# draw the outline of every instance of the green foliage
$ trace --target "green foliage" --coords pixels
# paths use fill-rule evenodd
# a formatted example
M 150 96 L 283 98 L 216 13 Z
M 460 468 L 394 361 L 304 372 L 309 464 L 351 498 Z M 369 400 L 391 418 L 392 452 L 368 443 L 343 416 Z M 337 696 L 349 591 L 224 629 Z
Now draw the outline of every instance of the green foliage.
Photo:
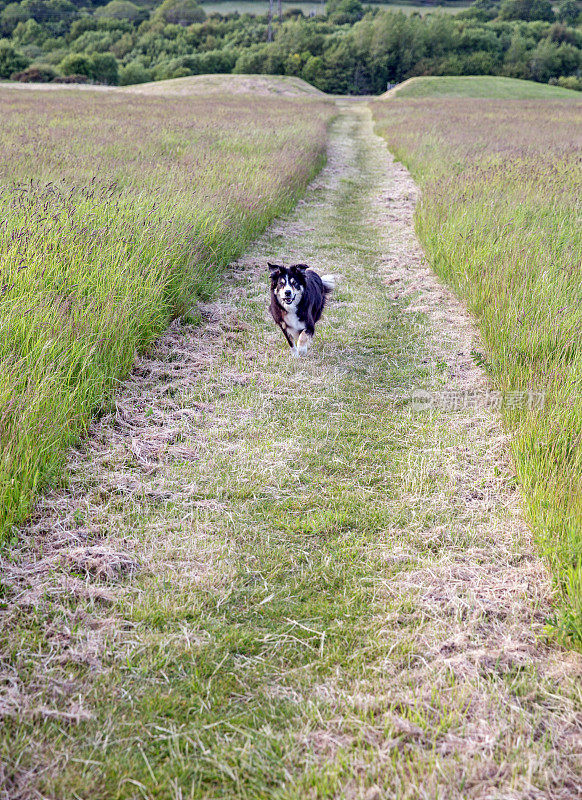
M 48 37 L 45 28 L 33 19 L 29 19 L 25 22 L 19 22 L 14 31 L 12 37 L 13 41 L 19 45 L 42 45 Z
M 90 56 L 82 53 L 71 53 L 64 58 L 60 63 L 59 68 L 63 75 L 67 76 L 80 75 L 96 82 L 114 85 L 118 83 L 119 77 L 117 60 L 112 54 L 106 53 L 96 53 Z
M 21 82 L 42 83 L 51 82 L 57 77 L 57 73 L 50 65 L 44 64 L 40 64 L 36 65 L 32 65 L 20 72 L 13 75 L 12 79 Z
M 562 76 L 557 79 L 556 84 L 561 87 L 572 90 L 582 91 L 582 78 L 574 76 L 564 77 Z
M 12 33 L 16 28 L 18 23 L 33 20 L 42 25 L 46 32 L 53 36 L 63 35 L 69 28 L 71 23 L 76 17 L 78 12 L 75 6 L 67 0 L 22 0 L 22 2 L 9 4 L 0 15 L 0 29 L 6 34 Z
M 283 53 L 280 52 L 275 43 L 256 47 L 242 52 L 238 58 L 233 69 L 233 73 L 246 74 L 252 74 L 259 73 L 276 75 L 279 74 L 285 74 L 285 59 Z
M 361 19 L 363 15 L 363 7 L 359 0 L 328 0 L 326 7 L 327 14 L 331 22 L 341 25 L 346 24 L 353 23 Z
M 518 20 L 533 21 L 537 20 L 548 21 L 553 21 L 555 17 L 550 0 L 503 0 L 499 13 L 499 18 L 503 20 Z
M 537 80 L 543 82 L 548 82 L 550 78 L 556 78 L 562 75 L 570 75 L 578 69 L 582 62 L 580 50 L 568 44 L 557 44 L 549 40 L 542 40 L 531 54 L 530 68 L 532 76 Z
M 238 54 L 234 51 L 222 51 L 218 50 L 194 54 L 190 56 L 184 56 L 159 65 L 154 72 L 155 80 L 162 80 L 193 75 L 230 73 L 235 65 Z
M 165 0 L 157 9 L 154 15 L 154 19 L 163 21 L 167 23 L 179 25 L 184 27 L 196 23 L 202 22 L 206 17 L 204 10 L 195 0 Z
M 10 36 L 19 24 L 25 22 L 31 18 L 29 13 L 24 6 L 25 5 L 18 2 L 14 2 L 7 5 L 0 14 L 0 35 Z
M 111 53 L 97 53 L 92 56 L 91 78 L 99 83 L 114 85 L 118 83 L 119 77 L 117 60 Z
M 558 6 L 556 12 L 556 18 L 561 22 L 567 25 L 574 25 L 579 21 L 581 14 L 580 8 L 576 0 L 563 0 Z
M 13 73 L 17 73 L 28 67 L 29 60 L 21 53 L 15 49 L 9 41 L 0 39 L 0 78 L 10 78 Z
M 58 65 L 70 52 L 92 57 L 97 53 L 115 56 L 122 68 L 134 63 L 124 79 L 134 81 L 140 73 L 157 79 L 218 72 L 278 74 L 303 77 L 324 91 L 335 93 L 374 94 L 383 92 L 387 86 L 420 75 L 499 75 L 545 82 L 578 75 L 582 45 L 582 29 L 566 24 L 565 20 L 573 19 L 572 6 L 565 5 L 558 15 L 564 21 L 555 22 L 548 0 L 506 0 L 501 8 L 492 0 L 479 0 L 457 16 L 446 14 L 408 15 L 385 8 L 373 8 L 364 14 L 358 0 L 330 0 L 327 17 L 308 18 L 293 14 L 273 24 L 273 42 L 267 42 L 267 18 L 244 15 L 206 18 L 202 7 L 194 0 L 167 0 L 153 9 L 148 19 L 146 9 L 127 0 L 113 0 L 88 15 L 67 0 L 24 0 L 9 4 L 0 15 L 0 24 L 11 37 L 15 49 L 25 48 L 25 56 Z M 116 82 L 112 61 L 107 81 Z
M 112 0 L 106 5 L 99 8 L 95 11 L 95 17 L 100 18 L 125 19 L 134 22 L 142 21 L 148 17 L 147 10 L 134 4 L 131 0 Z
M 498 14 L 498 4 L 492 0 L 475 0 L 469 8 L 459 12 L 458 18 L 463 19 L 473 19 L 482 22 L 486 22 L 495 19 Z
M 133 60 L 119 70 L 119 85 L 129 85 L 143 83 L 150 81 L 152 77 L 151 71 L 145 68 L 142 63 L 137 60 Z
M 84 54 L 72 53 L 64 58 L 59 65 L 59 69 L 64 76 L 81 75 L 91 79 L 92 75 L 92 61 L 91 57 Z

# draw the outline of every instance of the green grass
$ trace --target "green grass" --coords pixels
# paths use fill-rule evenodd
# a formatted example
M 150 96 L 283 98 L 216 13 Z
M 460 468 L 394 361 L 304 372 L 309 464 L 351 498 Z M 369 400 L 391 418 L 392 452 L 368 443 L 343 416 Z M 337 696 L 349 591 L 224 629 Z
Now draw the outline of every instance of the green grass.
M 204 0 L 203 7 L 208 14 L 215 12 L 223 14 L 231 14 L 237 12 L 241 14 L 247 13 L 255 15 L 265 15 L 268 11 L 268 3 L 255 0 Z M 396 3 L 372 3 L 373 8 L 385 8 L 392 11 L 402 11 L 406 13 L 418 12 L 422 15 L 429 13 L 456 13 L 469 5 L 464 3 L 456 3 L 449 5 L 434 5 L 394 2 Z M 283 11 L 300 8 L 306 16 L 311 12 L 318 14 L 325 14 L 325 5 L 319 0 L 312 0 L 312 2 L 285 0 L 282 5 Z M 275 13 L 277 13 L 277 4 L 275 3 Z
M 146 800 L 330 800 L 338 797 L 467 799 L 466 785 L 478 796 L 543 794 L 580 776 L 567 734 L 576 717 L 568 715 L 571 685 L 559 669 L 538 678 L 523 646 L 536 605 L 519 567 L 529 546 L 518 528 L 513 542 L 504 537 L 512 521 L 511 494 L 498 474 L 501 460 L 489 437 L 500 433 L 470 411 L 417 413 L 406 400 L 415 385 L 444 386 L 457 349 L 454 329 L 434 330 L 424 315 L 408 310 L 412 297 L 395 298 L 385 263 L 399 258 L 406 271 L 412 254 L 400 237 L 411 232 L 378 198 L 406 199 L 406 189 L 383 179 L 386 157 L 360 104 L 353 104 L 334 124 L 329 168 L 285 226 L 276 226 L 254 247 L 208 312 L 210 325 L 180 328 L 141 364 L 147 376 L 120 400 L 120 416 L 131 432 L 121 433 L 113 414 L 71 469 L 71 488 L 43 508 L 44 544 L 89 531 L 89 541 L 134 554 L 142 563 L 141 572 L 108 586 L 115 600 L 107 606 L 94 595 L 71 597 L 71 571 L 62 563 L 39 579 L 33 610 L 22 602 L 23 586 L 8 586 L 9 610 L 0 631 L 10 701 L 17 706 L 0 729 L 0 755 L 11 792 L 57 799 Z M 287 261 L 298 256 L 342 277 L 308 358 L 297 361 L 267 316 L 266 258 Z M 161 430 L 195 454 L 181 460 L 167 448 L 149 469 L 136 462 L 135 453 L 158 441 Z M 94 715 L 76 724 L 65 716 L 80 706 Z M 93 575 L 82 575 L 81 587 L 94 592 L 101 588 Z M 470 503 L 470 493 L 487 493 L 487 503 Z
M 545 84 L 505 77 L 483 76 L 449 76 L 443 77 L 432 76 L 428 77 L 415 78 L 398 90 L 396 94 L 399 98 L 455 97 L 493 98 L 502 99 L 554 99 L 558 98 L 573 99 L 577 93 L 571 90 Z
M 324 161 L 326 124 L 332 112 L 325 102 L 291 97 L 234 97 L 144 98 L 125 93 L 24 93 L 3 89 L 0 99 L 3 106 L 0 187 L 2 286 L 0 304 L 0 538 L 6 538 L 11 526 L 30 512 L 37 491 L 60 477 L 65 449 L 85 430 L 92 415 L 145 347 L 164 329 L 172 315 L 189 308 L 196 297 L 208 297 L 216 288 L 226 265 L 277 215 L 290 209 Z
M 582 260 L 582 229 L 579 222 L 582 185 L 578 144 L 581 135 L 582 101 L 577 94 L 543 88 L 549 95 L 571 99 L 511 100 L 458 98 L 401 98 L 373 104 L 378 128 L 395 154 L 407 164 L 422 187 L 423 198 L 417 214 L 417 229 L 433 267 L 477 317 L 487 348 L 485 363 L 492 379 L 506 394 L 505 421 L 511 433 L 515 463 L 539 546 L 552 566 L 560 599 L 554 623 L 564 638 L 582 647 L 582 371 L 582 295 L 580 275 Z M 542 393 L 542 407 L 529 406 L 516 392 Z

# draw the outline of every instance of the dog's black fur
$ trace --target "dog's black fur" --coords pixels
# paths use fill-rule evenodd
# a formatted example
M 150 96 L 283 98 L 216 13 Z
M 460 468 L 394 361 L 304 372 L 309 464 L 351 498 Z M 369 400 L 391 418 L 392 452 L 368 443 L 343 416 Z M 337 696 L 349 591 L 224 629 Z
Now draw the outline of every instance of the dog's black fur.
M 296 264 L 289 267 L 268 263 L 271 281 L 271 297 L 270 310 L 275 322 L 282 330 L 290 346 L 297 355 L 305 354 L 315 331 L 315 325 L 320 318 L 324 309 L 327 295 L 331 292 L 334 286 L 333 276 L 321 276 L 304 264 Z

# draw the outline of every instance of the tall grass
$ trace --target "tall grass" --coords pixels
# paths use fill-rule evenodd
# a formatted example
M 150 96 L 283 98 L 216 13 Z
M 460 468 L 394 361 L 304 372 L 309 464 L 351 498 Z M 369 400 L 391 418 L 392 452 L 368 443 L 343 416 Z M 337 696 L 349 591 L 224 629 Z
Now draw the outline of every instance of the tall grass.
M 96 93 L 18 93 L 8 89 L 0 92 L 3 135 L 0 148 L 0 537 L 5 540 L 12 525 L 29 513 L 37 490 L 60 476 L 65 448 L 83 432 L 92 414 L 119 379 L 129 370 L 136 354 L 157 336 L 173 314 L 186 311 L 197 297 L 208 297 L 215 289 L 225 266 L 277 215 L 290 209 L 323 162 L 330 105 L 311 98 L 228 96 L 175 99 Z
M 561 97 L 568 99 L 575 97 L 573 90 L 537 82 L 506 77 L 481 75 L 477 76 L 428 76 L 420 78 L 414 78 L 398 87 L 397 92 L 399 98 L 448 96 L 463 97 L 481 97 L 503 99 L 556 99 Z
M 397 156 L 410 168 L 424 190 L 417 216 L 417 227 L 428 257 L 439 274 L 449 282 L 478 319 L 487 347 L 487 365 L 493 379 L 505 394 L 504 415 L 512 436 L 517 474 L 523 487 L 537 540 L 553 568 L 561 599 L 554 623 L 564 637 L 582 647 L 582 363 L 582 228 L 580 224 L 582 109 L 581 101 L 451 98 L 397 99 L 373 105 L 379 131 Z M 515 401 L 519 391 L 544 393 L 543 405 Z

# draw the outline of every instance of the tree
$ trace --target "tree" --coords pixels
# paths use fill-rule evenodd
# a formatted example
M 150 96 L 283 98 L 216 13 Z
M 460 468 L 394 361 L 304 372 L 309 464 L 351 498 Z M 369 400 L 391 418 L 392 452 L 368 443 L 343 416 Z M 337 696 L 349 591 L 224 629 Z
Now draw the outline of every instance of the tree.
M 203 22 L 206 18 L 206 14 L 202 7 L 194 0 L 165 0 L 155 12 L 153 16 L 153 20 L 161 20 L 169 24 L 174 24 L 186 27 L 192 24 Z
M 65 76 L 81 75 L 87 78 L 92 78 L 92 59 L 87 55 L 79 53 L 70 53 L 60 62 L 59 67 L 60 72 Z
M 580 10 L 576 1 L 577 0 L 563 0 L 558 6 L 556 13 L 556 18 L 564 24 L 574 26 L 577 22 L 580 15 Z
M 28 67 L 24 70 L 11 76 L 11 79 L 21 82 L 44 83 L 53 81 L 57 76 L 55 71 L 50 65 L 44 64 L 38 64 L 38 65 Z
M 33 19 L 30 19 L 25 22 L 20 22 L 17 26 L 12 35 L 12 40 L 20 45 L 29 45 L 33 44 L 40 45 L 47 39 L 48 34 L 40 24 Z
M 363 8 L 362 3 L 358 0 L 329 0 L 326 7 L 327 14 L 330 21 L 336 24 L 346 24 L 356 22 L 362 18 L 363 14 Z
M 109 53 L 96 53 L 91 56 L 84 53 L 71 53 L 62 60 L 59 66 L 61 73 L 66 76 L 76 75 L 80 75 L 100 83 L 115 85 L 119 82 L 119 73 L 117 61 L 113 55 Z
M 95 11 L 94 16 L 98 18 L 109 18 L 123 20 L 128 20 L 132 22 L 140 22 L 148 17 L 147 10 L 139 7 L 129 0 L 111 0 L 107 5 L 103 6 Z
M 458 17 L 460 19 L 473 19 L 485 22 L 493 19 L 497 17 L 498 10 L 497 5 L 493 0 L 475 0 L 469 8 L 459 12 Z
M 580 55 L 579 50 L 567 44 L 558 44 L 544 38 L 530 55 L 530 60 L 529 64 L 532 78 L 545 83 L 551 78 L 555 78 L 565 75 L 572 75 L 580 67 Z
M 318 88 L 321 88 L 321 83 L 324 77 L 324 65 L 320 56 L 310 56 L 302 70 L 302 78 Z
M 16 28 L 20 22 L 25 22 L 33 16 L 19 3 L 14 2 L 8 4 L 2 11 L 0 14 L 0 34 L 3 35 L 10 36 Z
M 133 60 L 120 70 L 119 79 L 120 85 L 132 85 L 147 82 L 151 80 L 151 71 L 145 68 L 141 62 Z
M 499 17 L 501 20 L 550 21 L 554 21 L 554 14 L 550 0 L 504 0 L 500 8 Z
M 119 73 L 117 59 L 110 53 L 96 53 L 92 56 L 91 63 L 91 73 L 90 77 L 94 80 L 100 83 L 112 85 L 117 85 L 119 81 Z
M 12 74 L 23 70 L 29 65 L 29 60 L 21 53 L 15 49 L 9 41 L 0 39 L 0 78 L 10 78 Z

